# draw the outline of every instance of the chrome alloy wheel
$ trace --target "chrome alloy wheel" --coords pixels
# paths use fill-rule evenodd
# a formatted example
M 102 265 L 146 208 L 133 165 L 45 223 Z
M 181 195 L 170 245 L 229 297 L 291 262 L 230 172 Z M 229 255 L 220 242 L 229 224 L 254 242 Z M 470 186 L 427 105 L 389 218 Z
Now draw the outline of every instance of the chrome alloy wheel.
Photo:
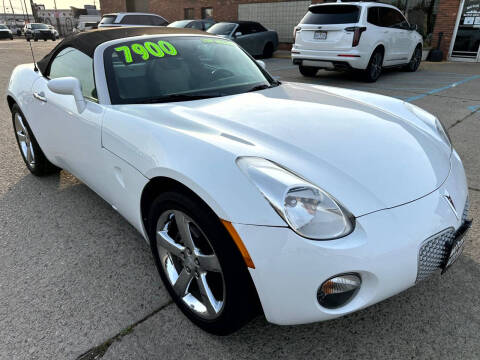
M 24 158 L 30 167 L 33 168 L 35 165 L 35 153 L 33 145 L 31 141 L 30 135 L 21 114 L 17 112 L 15 115 L 15 119 L 14 124 L 16 137 L 17 137 L 20 149 Z
M 225 297 L 225 285 L 222 270 L 217 257 L 208 239 L 198 225 L 182 211 L 176 210 L 169 210 L 162 213 L 157 223 L 156 234 L 157 248 L 161 266 L 173 289 L 177 296 L 184 302 L 186 306 L 198 316 L 204 319 L 215 319 L 222 313 Z

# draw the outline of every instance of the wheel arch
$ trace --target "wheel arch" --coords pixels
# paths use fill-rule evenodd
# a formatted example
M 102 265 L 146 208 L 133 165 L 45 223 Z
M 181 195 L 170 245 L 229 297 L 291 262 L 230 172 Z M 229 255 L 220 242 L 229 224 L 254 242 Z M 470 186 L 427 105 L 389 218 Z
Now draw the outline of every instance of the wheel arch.
M 169 176 L 157 176 L 150 179 L 148 183 L 143 188 L 140 200 L 140 209 L 142 221 L 146 230 L 148 227 L 147 218 L 148 220 L 148 212 L 153 202 L 158 195 L 164 192 L 175 191 L 190 196 L 203 204 L 215 214 L 221 220 L 222 216 L 212 208 L 216 207 L 210 205 L 208 199 L 207 201 L 195 191 L 193 190 L 182 182 Z
M 11 111 L 14 105 L 17 104 L 17 103 L 14 98 L 10 95 L 7 95 L 7 101 L 10 111 Z

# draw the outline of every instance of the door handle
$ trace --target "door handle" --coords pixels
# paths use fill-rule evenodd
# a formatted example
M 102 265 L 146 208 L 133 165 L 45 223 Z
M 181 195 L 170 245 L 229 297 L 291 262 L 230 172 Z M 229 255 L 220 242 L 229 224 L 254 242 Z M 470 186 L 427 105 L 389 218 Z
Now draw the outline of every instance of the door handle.
M 33 97 L 43 102 L 47 102 L 47 100 L 43 92 L 37 93 L 39 92 L 34 92 L 33 95 Z

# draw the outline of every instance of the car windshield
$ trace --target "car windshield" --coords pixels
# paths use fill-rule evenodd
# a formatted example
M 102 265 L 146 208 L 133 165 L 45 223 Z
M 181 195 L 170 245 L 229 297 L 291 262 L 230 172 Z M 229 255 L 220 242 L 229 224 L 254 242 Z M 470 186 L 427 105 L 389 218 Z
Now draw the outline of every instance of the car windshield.
M 106 15 L 105 17 L 104 15 L 100 22 L 100 24 L 112 24 L 114 21 L 116 17 L 116 15 Z
M 237 24 L 229 23 L 217 23 L 209 28 L 206 32 L 217 35 L 228 35 L 232 32 L 236 25 Z
M 4 25 L 0 25 L 0 29 L 6 29 L 8 28 Z
M 339 24 L 354 23 L 358 22 L 360 13 L 359 7 L 352 5 L 322 5 L 318 6 L 310 7 L 309 11 L 301 21 L 302 24 Z
M 140 40 L 118 43 L 105 49 L 104 54 L 105 69 L 110 96 L 112 104 L 156 103 L 192 100 L 224 96 L 259 90 L 278 85 L 255 61 L 233 42 L 220 38 L 200 36 L 152 37 Z
M 192 20 L 182 20 L 180 21 L 176 21 L 172 23 L 171 23 L 167 26 L 170 27 L 183 28 L 189 24 Z
M 34 29 L 48 29 L 48 26 L 45 24 L 31 24 L 31 28 Z

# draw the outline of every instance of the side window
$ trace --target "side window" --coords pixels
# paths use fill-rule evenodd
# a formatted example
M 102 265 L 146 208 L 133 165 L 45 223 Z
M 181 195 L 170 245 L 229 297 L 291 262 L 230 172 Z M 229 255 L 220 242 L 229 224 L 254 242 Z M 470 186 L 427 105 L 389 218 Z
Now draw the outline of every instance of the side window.
M 168 22 L 164 19 L 158 16 L 150 16 L 150 21 L 151 25 L 156 26 L 164 26 L 168 25 Z
M 408 23 L 402 14 L 398 11 L 392 8 L 382 7 L 380 9 L 379 20 L 382 26 L 386 27 L 401 28 L 408 28 Z
M 96 100 L 97 98 L 96 90 L 95 86 L 93 68 L 93 59 L 87 55 L 72 47 L 68 47 L 59 52 L 53 60 L 50 66 L 49 77 L 51 79 L 70 76 L 78 79 L 82 86 L 82 92 L 84 96 L 90 99 Z
M 203 24 L 199 21 L 194 21 L 190 23 L 188 27 L 191 28 L 201 30 L 203 30 L 202 25 Z
M 369 23 L 377 26 L 381 26 L 379 20 L 379 8 L 377 7 L 372 7 L 368 9 L 368 13 L 367 20 Z
M 395 15 L 394 16 L 394 20 L 395 22 L 394 27 L 400 28 L 403 29 L 407 29 L 409 28 L 409 24 L 408 22 L 403 15 L 403 14 L 396 10 L 394 10 Z
M 204 26 L 203 30 L 205 30 L 205 31 L 211 27 L 213 24 L 214 26 L 214 23 L 208 22 L 204 22 L 203 25 Z
M 243 23 L 241 24 L 240 24 L 236 31 L 237 32 L 241 32 L 243 36 L 244 35 L 247 35 L 252 33 L 251 24 L 247 23 Z
M 122 19 L 120 23 L 122 24 L 135 25 L 151 25 L 151 19 L 150 21 L 151 16 L 145 15 L 125 15 Z
M 253 23 L 252 25 L 251 23 L 252 32 L 255 33 L 267 31 L 261 24 L 257 23 Z

